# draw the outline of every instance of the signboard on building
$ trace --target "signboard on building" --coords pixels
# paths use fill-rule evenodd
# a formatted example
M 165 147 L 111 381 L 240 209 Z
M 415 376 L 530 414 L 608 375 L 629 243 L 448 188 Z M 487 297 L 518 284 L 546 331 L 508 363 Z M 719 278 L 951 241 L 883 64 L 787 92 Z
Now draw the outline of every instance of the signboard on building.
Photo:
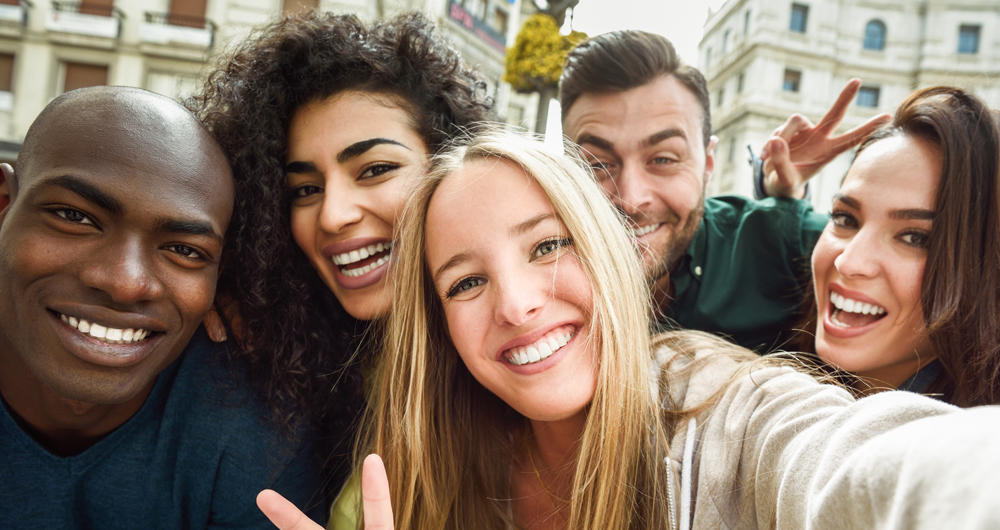
M 454 0 L 449 0 L 449 18 L 459 23 L 486 43 L 501 53 L 505 53 L 506 43 L 506 37 L 495 30 Z

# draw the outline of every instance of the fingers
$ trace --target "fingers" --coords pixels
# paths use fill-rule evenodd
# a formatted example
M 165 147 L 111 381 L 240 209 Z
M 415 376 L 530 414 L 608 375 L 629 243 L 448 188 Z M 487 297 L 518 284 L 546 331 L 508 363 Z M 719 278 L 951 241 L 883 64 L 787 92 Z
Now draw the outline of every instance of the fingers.
M 257 505 L 273 524 L 280 530 L 323 530 L 323 528 L 315 523 L 289 501 L 273 490 L 262 490 L 257 497 Z
M 779 137 L 785 140 L 785 142 L 791 142 L 794 137 L 801 132 L 806 131 L 810 131 L 813 127 L 812 122 L 804 116 L 796 113 L 792 115 L 780 126 L 772 132 L 771 138 Z M 760 156 L 761 160 L 767 160 L 770 155 L 770 140 L 762 150 Z
M 820 133 L 827 135 L 832 134 L 845 116 L 846 112 L 861 86 L 862 81 L 858 78 L 852 78 L 844 88 L 833 105 L 820 121 L 817 127 Z
M 222 320 L 214 305 L 205 316 L 203 320 L 203 325 L 209 337 L 212 341 L 217 343 L 224 342 L 227 340 L 226 330 Z
M 392 530 L 394 526 L 389 487 L 384 465 L 380 457 L 375 454 L 369 454 L 363 463 L 362 478 L 362 495 L 364 515 L 365 530 Z
M 798 198 L 802 193 L 802 187 L 806 180 L 795 166 L 791 159 L 789 146 L 782 137 L 774 137 L 768 142 L 770 150 L 770 157 L 765 167 L 765 186 L 768 196 L 775 197 L 791 197 Z
M 848 131 L 833 139 L 838 149 L 838 153 L 855 146 L 862 141 L 875 130 L 892 120 L 892 115 L 884 113 L 872 118 L 860 125 Z

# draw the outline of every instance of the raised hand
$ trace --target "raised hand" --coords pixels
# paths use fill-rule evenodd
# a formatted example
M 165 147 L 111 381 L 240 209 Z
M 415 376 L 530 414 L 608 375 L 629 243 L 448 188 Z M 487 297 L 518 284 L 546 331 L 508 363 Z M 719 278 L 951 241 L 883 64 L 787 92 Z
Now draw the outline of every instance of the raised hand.
M 388 482 L 383 462 L 378 455 L 372 454 L 364 459 L 361 482 L 365 530 L 393 530 L 394 523 Z M 279 530 L 324 530 L 314 522 L 293 504 L 273 490 L 265 490 L 260 492 L 257 498 L 257 506 Z
M 805 183 L 836 156 L 860 143 L 867 135 L 891 119 L 890 114 L 881 114 L 838 136 L 833 135 L 861 86 L 861 79 L 855 78 L 850 80 L 826 115 L 815 126 L 808 118 L 796 113 L 773 132 L 761 152 L 761 158 L 764 162 L 765 186 L 768 196 L 787 197 L 801 197 L 804 193 Z

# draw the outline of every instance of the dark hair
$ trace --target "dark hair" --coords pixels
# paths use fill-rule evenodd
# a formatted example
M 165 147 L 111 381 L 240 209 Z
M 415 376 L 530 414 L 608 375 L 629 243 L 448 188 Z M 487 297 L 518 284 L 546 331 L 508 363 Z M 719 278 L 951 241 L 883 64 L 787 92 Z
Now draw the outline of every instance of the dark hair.
M 292 239 L 284 166 L 287 149 L 287 129 L 294 114 L 301 106 L 351 89 L 386 95 L 410 114 L 415 128 L 431 151 L 436 151 L 450 134 L 471 123 L 491 119 L 491 102 L 480 79 L 443 40 L 433 24 L 420 14 L 405 14 L 386 22 L 367 25 L 354 16 L 317 13 L 281 19 L 257 31 L 223 58 L 220 67 L 209 75 L 202 94 L 189 103 L 217 138 L 230 159 L 234 175 L 236 200 L 218 292 L 235 301 L 241 321 L 240 347 L 231 358 L 247 370 L 249 383 L 268 405 L 279 425 L 293 434 L 305 419 L 329 439 L 348 439 L 364 401 L 356 350 L 373 328 L 352 318 L 341 306 Z
M 921 140 L 940 148 L 942 169 L 935 201 L 935 214 L 929 240 L 921 291 L 921 303 L 928 335 L 942 367 L 941 373 L 928 389 L 929 393 L 942 394 L 944 400 L 961 407 L 1000 403 L 1000 240 L 1000 154 L 1000 129 L 997 116 L 977 97 L 959 88 L 932 87 L 916 91 L 902 103 L 891 122 L 873 132 L 858 148 L 858 153 L 882 139 L 903 136 Z M 816 326 L 816 305 L 813 300 L 809 309 L 811 326 Z M 814 351 L 810 336 L 803 345 Z
M 563 117 L 567 116 L 570 108 L 580 96 L 586 93 L 599 93 L 625 91 L 645 85 L 664 75 L 672 76 L 693 93 L 702 107 L 702 129 L 705 146 L 709 145 L 711 134 L 710 101 L 705 78 L 697 69 L 682 62 L 669 40 L 659 35 L 637 30 L 621 30 L 603 34 L 584 41 L 571 51 L 566 59 L 560 81 L 560 99 Z

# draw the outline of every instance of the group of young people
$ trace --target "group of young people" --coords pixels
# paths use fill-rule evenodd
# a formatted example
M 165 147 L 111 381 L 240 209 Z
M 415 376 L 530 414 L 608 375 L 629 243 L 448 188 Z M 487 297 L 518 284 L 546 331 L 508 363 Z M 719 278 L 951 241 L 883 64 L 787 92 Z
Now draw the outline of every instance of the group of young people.
M 0 194 L 0 297 L 8 321 L 0 327 L 0 445 L 11 454 L 1 469 L 0 507 L 14 527 L 267 527 L 304 529 L 328 521 L 328 528 L 985 528 L 999 523 L 997 457 L 989 448 L 1000 426 L 997 394 L 1000 365 L 1000 128 L 997 115 L 966 90 L 938 86 L 917 91 L 891 116 L 877 116 L 843 135 L 834 134 L 861 84 L 852 80 L 820 123 L 793 115 L 764 146 L 763 200 L 704 196 L 715 162 L 706 80 L 681 62 L 666 38 L 634 30 L 591 38 L 569 53 L 560 86 L 567 145 L 561 152 L 495 123 L 485 84 L 420 13 L 368 25 L 351 16 L 312 13 L 267 25 L 227 55 L 186 112 L 167 99 L 134 89 L 89 88 L 59 96 L 31 126 L 15 169 L 4 165 Z M 857 145 L 857 154 L 827 217 L 796 197 L 824 163 Z

